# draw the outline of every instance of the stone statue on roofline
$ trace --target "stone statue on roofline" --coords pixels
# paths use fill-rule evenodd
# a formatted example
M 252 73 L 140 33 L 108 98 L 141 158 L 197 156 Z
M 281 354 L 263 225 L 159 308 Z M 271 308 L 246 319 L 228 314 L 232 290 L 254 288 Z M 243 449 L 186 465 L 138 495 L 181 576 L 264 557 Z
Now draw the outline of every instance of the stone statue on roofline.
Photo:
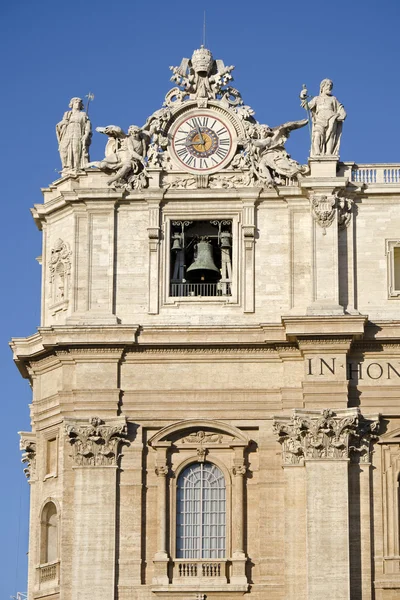
M 343 106 L 332 93 L 333 83 L 330 79 L 325 79 L 321 81 L 319 95 L 309 99 L 305 86 L 300 95 L 302 107 L 311 112 L 312 122 L 312 135 L 311 152 L 310 157 L 329 156 L 338 156 L 343 122 L 346 117 L 346 112 Z
M 149 186 L 172 187 L 178 174 L 182 189 L 186 189 L 186 178 L 191 181 L 194 176 L 202 175 L 206 177 L 194 179 L 196 185 L 202 186 L 210 184 L 214 187 L 241 187 L 246 186 L 273 187 L 297 184 L 309 171 L 308 165 L 303 165 L 292 159 L 284 146 L 291 132 L 307 125 L 307 119 L 287 122 L 272 128 L 257 122 L 253 108 L 244 103 L 239 91 L 231 86 L 233 66 L 225 66 L 222 60 L 215 60 L 211 52 L 203 46 L 193 52 L 191 58 L 184 58 L 179 67 L 170 67 L 173 73 L 172 80 L 176 86 L 167 93 L 163 105 L 149 116 L 142 127 L 130 126 L 127 133 L 117 126 L 99 127 L 95 129 L 108 137 L 103 160 L 89 162 L 88 149 L 91 138 L 91 125 L 80 98 L 72 98 L 68 112 L 57 126 L 57 134 L 64 175 L 73 174 L 89 167 L 96 167 L 110 176 L 107 182 L 109 186 L 127 191 L 141 190 Z M 310 100 L 306 107 L 313 115 L 315 152 L 323 153 L 337 151 L 340 129 L 338 123 L 345 113 L 339 115 L 339 103 L 330 93 L 332 83 L 324 79 L 319 96 Z M 182 129 L 183 120 L 188 123 L 186 129 Z M 330 125 L 324 130 L 325 121 Z
M 76 172 L 83 169 L 88 166 L 89 160 L 89 149 L 92 135 L 91 124 L 87 114 L 83 109 L 84 107 L 82 99 L 78 97 L 73 97 L 70 101 L 69 106 L 70 110 L 64 113 L 63 118 L 56 126 L 56 133 L 59 146 L 59 150 L 62 166 L 62 172 L 67 173 Z

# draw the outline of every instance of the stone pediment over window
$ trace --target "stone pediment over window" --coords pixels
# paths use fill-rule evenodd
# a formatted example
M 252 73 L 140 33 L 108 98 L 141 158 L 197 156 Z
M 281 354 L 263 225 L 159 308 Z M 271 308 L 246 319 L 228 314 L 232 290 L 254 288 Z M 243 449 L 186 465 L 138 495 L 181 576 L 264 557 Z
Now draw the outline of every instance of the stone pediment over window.
M 386 433 L 380 436 L 378 444 L 399 444 L 400 446 L 400 428 L 398 428 L 394 430 Z
M 219 421 L 199 419 L 193 420 L 181 421 L 170 426 L 164 428 L 155 434 L 149 441 L 149 445 L 155 448 L 159 446 L 171 445 L 189 448 L 191 447 L 196 448 L 200 446 L 204 446 L 210 448 L 227 448 L 248 446 L 250 440 L 246 435 L 236 427 Z

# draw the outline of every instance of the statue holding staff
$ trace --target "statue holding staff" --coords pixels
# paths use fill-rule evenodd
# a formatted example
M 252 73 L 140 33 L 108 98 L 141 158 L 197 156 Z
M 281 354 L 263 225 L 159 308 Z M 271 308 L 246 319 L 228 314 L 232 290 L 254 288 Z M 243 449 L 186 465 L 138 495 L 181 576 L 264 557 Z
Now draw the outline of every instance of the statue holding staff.
M 75 97 L 70 100 L 69 106 L 70 110 L 64 113 L 63 119 L 56 126 L 56 132 L 63 172 L 77 171 L 86 167 L 89 161 L 89 149 L 92 134 L 90 121 L 84 109 L 82 98 Z
M 320 85 L 320 93 L 309 101 L 307 95 L 307 91 L 304 87 L 300 95 L 302 107 L 311 112 L 312 119 L 311 150 L 311 157 L 316 156 L 338 156 L 343 122 L 346 117 L 346 112 L 343 106 L 332 93 L 333 83 L 330 79 L 324 79 Z

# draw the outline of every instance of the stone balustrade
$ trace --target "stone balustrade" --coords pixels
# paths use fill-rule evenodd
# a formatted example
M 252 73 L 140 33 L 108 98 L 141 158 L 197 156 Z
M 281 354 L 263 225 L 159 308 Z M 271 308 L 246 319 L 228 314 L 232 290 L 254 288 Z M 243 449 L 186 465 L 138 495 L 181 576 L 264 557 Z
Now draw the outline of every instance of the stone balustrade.
M 366 164 L 342 163 L 341 167 L 344 176 L 348 176 L 351 182 L 358 184 L 370 185 L 373 184 L 400 184 L 400 163 Z
M 200 580 L 210 579 L 222 581 L 226 583 L 226 561 L 222 560 L 207 560 L 183 559 L 174 561 L 174 584 L 178 581 L 189 580 L 193 581 L 193 579 Z
M 52 587 L 59 585 L 59 561 L 50 563 L 40 565 L 38 569 L 39 573 L 39 582 L 40 588 L 49 586 Z

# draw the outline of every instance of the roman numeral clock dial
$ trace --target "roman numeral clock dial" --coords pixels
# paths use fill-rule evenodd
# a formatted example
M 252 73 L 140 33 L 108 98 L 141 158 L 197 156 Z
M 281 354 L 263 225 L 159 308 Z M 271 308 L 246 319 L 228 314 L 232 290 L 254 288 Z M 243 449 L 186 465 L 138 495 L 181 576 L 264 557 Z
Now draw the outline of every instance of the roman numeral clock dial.
M 221 170 L 230 162 L 236 150 L 236 133 L 232 124 L 220 115 L 216 115 L 213 110 L 204 110 L 200 112 L 186 113 L 174 123 L 171 132 L 171 155 L 178 168 L 193 173 L 211 173 Z

